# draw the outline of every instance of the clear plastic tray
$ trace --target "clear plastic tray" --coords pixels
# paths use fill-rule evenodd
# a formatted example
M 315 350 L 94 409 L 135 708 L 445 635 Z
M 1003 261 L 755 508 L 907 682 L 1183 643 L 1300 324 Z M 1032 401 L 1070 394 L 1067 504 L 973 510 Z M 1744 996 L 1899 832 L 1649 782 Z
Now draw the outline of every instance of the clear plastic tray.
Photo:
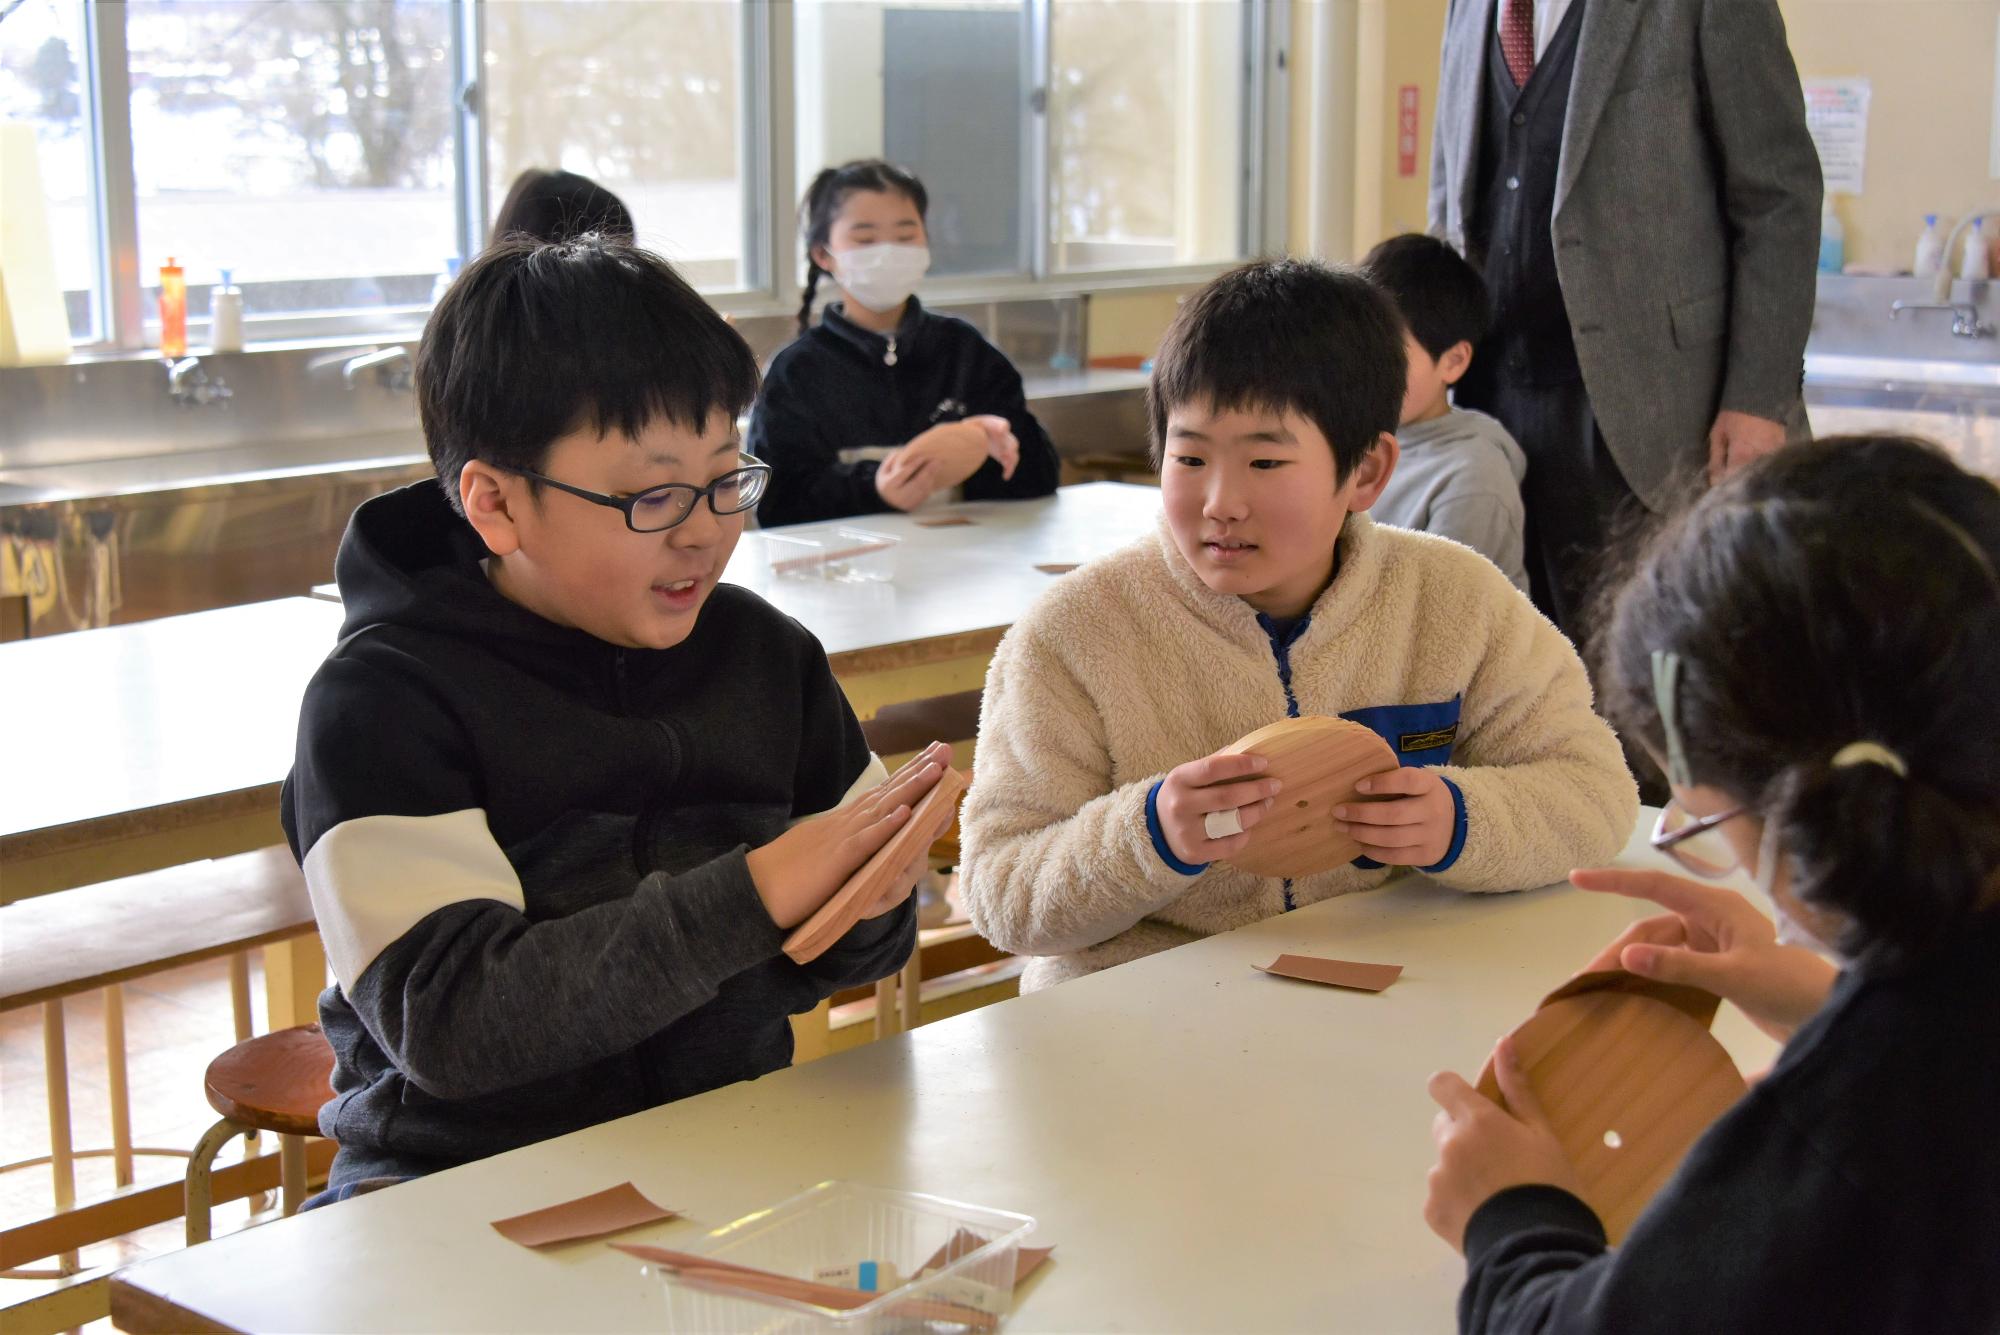
M 893 1266 L 905 1281 L 864 1306 L 841 1310 L 780 1298 L 739 1294 L 686 1282 L 655 1267 L 649 1269 L 664 1281 L 669 1330 L 680 1334 L 756 1332 L 760 1335 L 821 1330 L 868 1333 L 965 1331 L 972 1324 L 933 1319 L 941 1305 L 950 1304 L 1004 1317 L 1011 1306 L 1019 1245 L 1035 1226 L 1033 1218 L 914 1193 L 834 1181 L 821 1183 L 783 1203 L 735 1221 L 685 1249 L 718 1259 L 805 1279 L 814 1279 L 825 1269 L 870 1261 Z M 964 1231 L 986 1241 L 921 1279 L 916 1273 Z
M 845 582 L 891 581 L 896 573 L 898 537 L 846 525 L 821 525 L 762 531 L 771 573 L 796 578 Z

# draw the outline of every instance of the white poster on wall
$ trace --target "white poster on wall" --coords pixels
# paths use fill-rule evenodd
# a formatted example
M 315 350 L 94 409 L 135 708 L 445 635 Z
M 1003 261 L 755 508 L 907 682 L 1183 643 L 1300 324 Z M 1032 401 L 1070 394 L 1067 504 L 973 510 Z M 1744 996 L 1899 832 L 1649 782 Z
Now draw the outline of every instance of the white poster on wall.
M 1820 155 L 1826 193 L 1863 194 L 1871 82 L 1867 78 L 1808 79 L 1804 83 L 1808 127 Z
M 1993 117 L 1990 133 L 1990 177 L 2000 181 L 2000 22 L 1996 22 L 1996 50 Z

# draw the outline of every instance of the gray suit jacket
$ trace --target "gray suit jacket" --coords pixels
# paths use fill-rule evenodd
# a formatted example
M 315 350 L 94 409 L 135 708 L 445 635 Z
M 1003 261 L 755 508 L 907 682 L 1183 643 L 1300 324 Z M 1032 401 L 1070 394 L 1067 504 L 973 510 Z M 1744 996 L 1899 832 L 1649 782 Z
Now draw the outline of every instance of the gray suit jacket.
M 1706 458 L 1706 435 L 1718 410 L 1736 410 L 1779 421 L 1797 421 L 1804 351 L 1813 313 L 1822 177 L 1805 121 L 1802 90 L 1775 0 L 1578 0 L 1584 11 L 1561 151 L 1552 228 L 1559 277 L 1591 402 L 1608 446 L 1631 488 L 1652 510 L 1665 510 L 1697 484 Z M 1451 0 L 1443 48 L 1429 208 L 1431 230 L 1463 250 L 1476 190 L 1484 72 L 1496 0 Z

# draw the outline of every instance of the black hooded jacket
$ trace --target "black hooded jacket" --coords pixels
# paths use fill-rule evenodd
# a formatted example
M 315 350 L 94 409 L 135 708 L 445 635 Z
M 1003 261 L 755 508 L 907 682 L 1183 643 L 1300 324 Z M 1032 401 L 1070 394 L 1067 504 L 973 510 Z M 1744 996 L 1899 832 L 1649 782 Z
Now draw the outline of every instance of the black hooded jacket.
M 1013 365 L 968 322 L 925 310 L 913 296 L 894 335 L 876 334 L 847 320 L 839 303 L 827 309 L 820 322 L 776 355 L 768 372 L 749 429 L 746 448 L 773 467 L 772 483 L 759 508 L 759 522 L 768 527 L 890 511 L 874 485 L 879 459 L 842 457 L 860 451 L 899 447 L 933 426 L 988 413 L 1008 419 L 1021 451 L 1014 477 L 1004 479 L 998 462 L 989 460 L 962 485 L 966 500 L 1027 499 L 1052 494 L 1059 482 L 1060 463 L 1047 435 L 1027 407 L 1021 377 Z
M 707 600 L 687 641 L 669 650 L 622 649 L 544 619 L 498 594 L 484 574 L 484 546 L 432 481 L 370 499 L 356 513 L 336 560 L 346 624 L 303 698 L 295 764 L 282 795 L 283 826 L 303 868 L 337 983 L 321 996 L 321 1022 L 337 1056 L 333 1097 L 320 1114 L 321 1130 L 341 1143 L 332 1185 L 374 1175 L 409 1175 L 478 1158 L 785 1067 L 793 1055 L 789 1019 L 837 990 L 895 971 L 915 943 L 911 906 L 861 924 L 810 966 L 792 964 L 751 880 L 744 856 L 801 817 L 835 807 L 876 766 L 815 637 L 747 590 L 724 583 Z

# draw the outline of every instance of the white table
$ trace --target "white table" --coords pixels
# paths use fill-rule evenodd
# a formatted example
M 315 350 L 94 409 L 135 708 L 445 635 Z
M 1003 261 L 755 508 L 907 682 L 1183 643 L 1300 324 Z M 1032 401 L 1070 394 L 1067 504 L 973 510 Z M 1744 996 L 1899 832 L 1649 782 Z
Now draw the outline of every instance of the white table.
M 594 1243 L 533 1255 L 499 1238 L 487 1221 L 626 1181 L 692 1218 L 627 1234 L 673 1246 L 828 1177 L 913 1189 L 1036 1215 L 1039 1241 L 1058 1245 L 1055 1261 L 1020 1293 L 1009 1331 L 1448 1331 L 1463 1264 L 1425 1228 L 1419 1213 L 1432 1152 L 1426 1077 L 1443 1066 L 1471 1075 L 1499 1035 L 1642 910 L 1630 902 L 1560 888 L 1510 896 L 1464 896 L 1415 877 L 1378 892 L 1353 895 L 829 1058 L 135 1266 L 113 1280 L 114 1317 L 123 1330 L 632 1331 L 664 1328 L 663 1297 L 631 1260 Z M 1372 996 L 1268 977 L 1252 970 L 1285 950 L 1407 965 L 1391 990 Z M 1773 1047 L 1726 1007 L 1716 1030 L 1746 1070 L 1767 1063 Z M 1638 836 L 1626 859 L 1653 863 Z

